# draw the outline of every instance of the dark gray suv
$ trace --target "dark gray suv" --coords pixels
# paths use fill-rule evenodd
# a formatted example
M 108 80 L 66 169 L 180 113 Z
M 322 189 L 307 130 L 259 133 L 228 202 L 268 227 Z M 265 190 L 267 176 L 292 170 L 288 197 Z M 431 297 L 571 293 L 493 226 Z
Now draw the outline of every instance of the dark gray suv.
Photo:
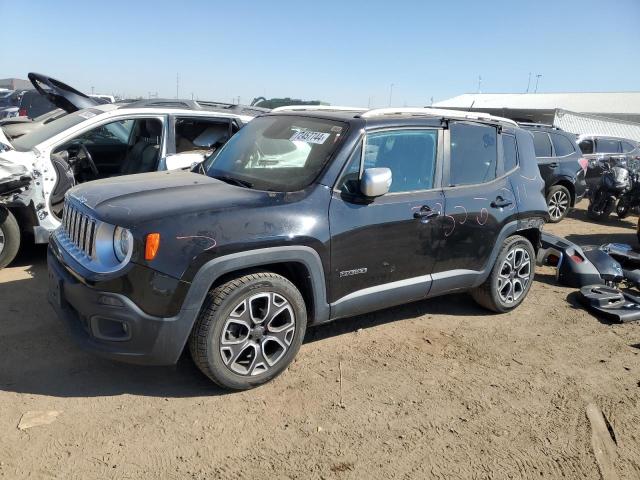
M 573 206 L 583 198 L 586 192 L 586 183 L 585 179 L 588 162 L 582 155 L 576 143 L 575 135 L 549 125 L 520 123 L 520 125 L 532 133 L 534 140 L 535 151 L 541 175 L 545 183 L 545 197 L 549 208 L 550 222 L 556 223 L 562 220 Z

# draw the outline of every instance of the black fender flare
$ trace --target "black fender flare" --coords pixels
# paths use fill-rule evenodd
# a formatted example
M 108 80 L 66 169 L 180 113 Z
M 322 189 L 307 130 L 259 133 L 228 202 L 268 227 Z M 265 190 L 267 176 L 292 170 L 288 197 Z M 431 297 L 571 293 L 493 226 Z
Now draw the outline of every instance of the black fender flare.
M 318 253 L 313 248 L 304 246 L 283 246 L 250 250 L 226 255 L 212 259 L 200 267 L 192 281 L 180 311 L 177 316 L 174 329 L 175 341 L 180 343 L 180 349 L 175 360 L 183 350 L 208 292 L 216 281 L 223 276 L 234 272 L 276 263 L 286 263 L 293 262 L 303 264 L 308 271 L 312 288 L 313 302 L 313 317 L 310 324 L 323 323 L 329 319 L 330 307 L 327 302 L 325 278 L 322 262 Z

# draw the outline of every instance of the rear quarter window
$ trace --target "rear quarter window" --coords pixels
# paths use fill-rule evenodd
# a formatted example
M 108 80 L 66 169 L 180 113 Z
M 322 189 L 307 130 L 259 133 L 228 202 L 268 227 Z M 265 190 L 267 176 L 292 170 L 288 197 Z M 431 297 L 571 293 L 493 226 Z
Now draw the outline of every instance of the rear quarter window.
M 508 172 L 517 167 L 518 162 L 517 155 L 517 149 L 515 137 L 511 135 L 504 134 L 502 137 L 503 150 L 504 164 L 504 171 Z

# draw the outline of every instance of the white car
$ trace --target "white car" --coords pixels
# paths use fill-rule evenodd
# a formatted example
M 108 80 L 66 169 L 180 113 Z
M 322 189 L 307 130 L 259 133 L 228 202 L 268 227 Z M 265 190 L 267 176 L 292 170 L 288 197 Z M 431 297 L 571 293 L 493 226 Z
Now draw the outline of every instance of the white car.
M 50 233 L 60 225 L 64 195 L 75 184 L 102 178 L 163 170 L 191 168 L 217 149 L 245 124 L 267 110 L 254 107 L 190 101 L 153 99 L 124 104 L 104 104 L 67 114 L 16 139 L 8 139 L 0 132 L 0 269 L 9 264 L 15 256 L 25 233 L 37 243 L 47 243 Z

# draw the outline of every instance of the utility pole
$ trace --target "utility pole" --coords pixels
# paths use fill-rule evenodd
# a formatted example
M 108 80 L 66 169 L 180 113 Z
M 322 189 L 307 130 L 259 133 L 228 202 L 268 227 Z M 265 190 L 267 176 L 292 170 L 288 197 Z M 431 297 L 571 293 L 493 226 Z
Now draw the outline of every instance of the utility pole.
M 370 95 L 368 98 L 368 107 L 370 110 L 371 106 L 371 102 L 372 98 Z
M 91 86 L 91 93 L 93 96 L 94 92 L 94 86 Z
M 537 74 L 536 77 L 535 92 L 533 93 L 537 93 L 539 80 L 542 76 L 542 74 Z
M 180 98 L 179 97 L 179 75 L 177 72 L 176 77 L 176 99 Z
M 529 72 L 528 77 L 528 81 L 527 86 L 526 93 L 529 93 L 530 88 L 531 76 L 531 72 Z
M 392 98 L 394 83 L 391 83 L 390 86 L 389 103 L 389 107 L 391 107 L 392 103 Z
M 478 77 L 478 89 L 477 93 L 479 93 L 480 94 L 481 92 L 482 78 L 480 74 Z

